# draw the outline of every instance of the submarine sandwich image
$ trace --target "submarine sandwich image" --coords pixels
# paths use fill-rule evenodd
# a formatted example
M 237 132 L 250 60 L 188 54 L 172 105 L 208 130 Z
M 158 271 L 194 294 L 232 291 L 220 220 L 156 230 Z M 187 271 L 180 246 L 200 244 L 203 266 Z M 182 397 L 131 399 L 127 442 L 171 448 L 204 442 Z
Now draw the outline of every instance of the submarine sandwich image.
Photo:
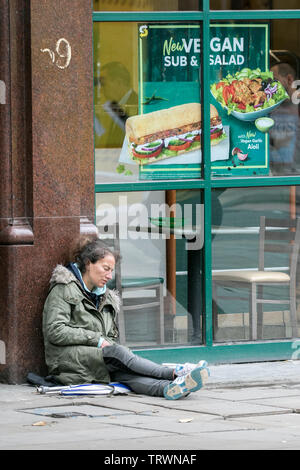
M 147 114 L 132 116 L 127 119 L 125 127 L 129 148 L 129 153 L 132 159 L 141 165 L 148 164 L 193 151 L 201 147 L 201 107 L 200 103 L 188 103 L 181 105 L 156 111 Z M 224 132 L 222 122 L 216 108 L 210 104 L 211 141 L 211 145 L 215 145 L 222 141 L 226 136 Z

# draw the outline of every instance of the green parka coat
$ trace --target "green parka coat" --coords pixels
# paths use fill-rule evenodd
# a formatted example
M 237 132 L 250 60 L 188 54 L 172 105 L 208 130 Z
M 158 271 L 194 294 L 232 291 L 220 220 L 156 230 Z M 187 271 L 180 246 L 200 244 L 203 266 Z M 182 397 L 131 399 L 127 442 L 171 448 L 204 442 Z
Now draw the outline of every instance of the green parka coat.
M 43 317 L 43 330 L 46 362 L 50 374 L 59 382 L 65 385 L 96 382 L 103 383 L 110 383 L 110 377 L 103 360 L 102 349 L 97 347 L 100 337 L 104 338 L 112 344 L 118 340 L 118 330 L 116 319 L 120 306 L 120 298 L 117 292 L 107 288 L 97 309 L 73 273 L 63 266 L 59 264 L 53 272 L 50 282 L 50 290 L 44 306 Z

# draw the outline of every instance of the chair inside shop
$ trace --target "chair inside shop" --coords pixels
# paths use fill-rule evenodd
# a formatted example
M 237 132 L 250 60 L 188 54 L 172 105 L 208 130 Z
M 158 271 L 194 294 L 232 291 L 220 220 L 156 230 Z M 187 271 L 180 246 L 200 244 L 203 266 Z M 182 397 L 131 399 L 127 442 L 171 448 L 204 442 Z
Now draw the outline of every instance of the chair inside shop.
M 225 288 L 227 293 L 232 291 L 232 289 L 239 289 L 244 288 L 248 289 L 250 341 L 263 338 L 263 306 L 266 304 L 282 304 L 289 305 L 290 313 L 290 320 L 293 338 L 298 336 L 296 307 L 296 276 L 300 238 L 300 219 L 265 218 L 260 216 L 258 269 L 228 270 L 213 272 L 212 276 L 213 290 L 213 311 L 214 331 L 215 335 L 218 328 L 218 299 L 226 297 L 218 297 L 218 288 Z M 289 266 L 284 269 L 278 268 L 272 270 L 266 266 L 265 259 L 268 252 L 274 255 L 280 253 L 288 253 L 289 262 Z M 268 286 L 288 286 L 289 294 L 289 299 L 280 299 L 268 298 L 266 292 Z M 241 300 L 241 297 L 231 297 L 229 293 L 225 299 L 237 299 Z
M 164 303 L 163 290 L 164 278 L 160 277 L 148 277 L 142 276 L 130 277 L 123 275 L 121 267 L 120 232 L 118 223 L 115 224 L 99 227 L 99 238 L 115 251 L 119 256 L 116 262 L 115 271 L 115 276 L 113 280 L 109 285 L 110 288 L 114 288 L 120 293 L 121 299 L 121 304 L 118 322 L 120 339 L 120 344 L 126 344 L 126 324 L 125 317 L 127 312 L 140 311 L 144 313 L 154 308 L 157 313 L 155 317 L 156 321 L 155 329 L 156 333 L 156 340 L 157 344 L 164 344 Z M 136 295 L 138 291 L 142 291 L 146 294 L 142 296 Z

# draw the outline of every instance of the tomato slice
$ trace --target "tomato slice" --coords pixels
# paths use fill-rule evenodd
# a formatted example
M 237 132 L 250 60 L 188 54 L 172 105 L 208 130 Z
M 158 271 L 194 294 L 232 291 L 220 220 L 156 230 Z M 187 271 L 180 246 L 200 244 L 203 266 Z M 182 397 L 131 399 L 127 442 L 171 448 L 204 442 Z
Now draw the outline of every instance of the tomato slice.
M 150 158 L 158 156 L 161 152 L 162 151 L 162 147 L 159 148 L 159 149 L 154 152 L 146 154 L 142 154 L 135 151 L 133 147 L 132 150 L 132 152 L 134 156 L 140 159 L 146 158 Z
M 246 109 L 246 105 L 242 104 L 244 103 L 239 103 L 238 108 L 241 109 L 245 110 Z
M 215 139 L 219 137 L 221 137 L 222 133 L 223 135 L 223 130 L 221 130 L 218 132 L 212 133 L 210 137 L 212 141 L 214 139 Z
M 236 96 L 235 95 L 235 90 L 233 85 L 228 85 L 223 88 L 223 97 L 226 104 L 227 106 L 230 95 L 232 97 Z
M 231 90 L 230 85 L 229 87 L 228 85 L 223 88 L 223 92 L 222 92 L 224 100 L 227 106 L 228 103 L 229 95 L 231 95 Z
M 187 141 L 182 144 L 176 145 L 168 145 L 168 147 L 167 148 L 171 150 L 176 151 L 184 150 L 190 147 L 192 143 L 192 141 Z
M 216 85 L 216 89 L 218 89 L 225 86 L 225 82 L 220 82 Z

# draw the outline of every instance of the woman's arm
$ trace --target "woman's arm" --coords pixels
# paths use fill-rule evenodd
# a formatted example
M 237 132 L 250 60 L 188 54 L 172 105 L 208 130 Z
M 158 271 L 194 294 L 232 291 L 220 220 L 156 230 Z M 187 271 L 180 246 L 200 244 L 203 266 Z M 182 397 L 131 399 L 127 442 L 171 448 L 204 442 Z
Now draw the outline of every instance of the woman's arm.
M 97 347 L 100 337 L 100 333 L 83 328 L 70 325 L 71 321 L 71 316 L 72 306 L 64 298 L 64 292 L 65 286 L 61 285 L 57 285 L 51 291 L 45 303 L 43 317 L 43 333 L 50 343 L 63 346 L 80 344 L 93 346 Z

